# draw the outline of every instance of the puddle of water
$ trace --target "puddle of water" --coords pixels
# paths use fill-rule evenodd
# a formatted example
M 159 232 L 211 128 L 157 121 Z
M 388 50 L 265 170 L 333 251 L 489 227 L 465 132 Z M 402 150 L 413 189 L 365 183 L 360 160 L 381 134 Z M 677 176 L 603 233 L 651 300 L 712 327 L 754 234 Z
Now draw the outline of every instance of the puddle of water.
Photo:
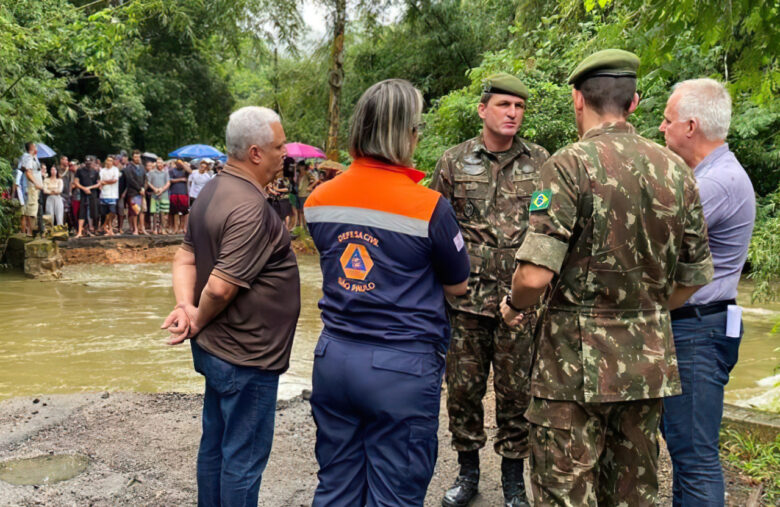
M 31 458 L 15 459 L 0 463 L 0 480 L 15 485 L 43 485 L 56 483 L 70 479 L 81 473 L 87 468 L 89 460 L 86 456 L 75 454 L 67 454 L 65 455 L 47 455 Z

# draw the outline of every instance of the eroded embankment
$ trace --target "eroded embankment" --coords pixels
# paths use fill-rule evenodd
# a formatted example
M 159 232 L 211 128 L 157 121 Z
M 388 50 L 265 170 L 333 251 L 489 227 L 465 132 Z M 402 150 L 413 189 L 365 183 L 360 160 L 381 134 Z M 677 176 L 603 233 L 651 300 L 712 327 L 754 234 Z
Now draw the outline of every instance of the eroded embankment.
M 84 264 L 132 264 L 170 262 L 183 239 L 183 235 L 123 235 L 119 236 L 99 236 L 88 238 L 73 238 L 59 243 L 60 251 L 65 265 Z M 309 254 L 316 253 L 309 237 L 293 240 L 293 248 L 297 254 Z

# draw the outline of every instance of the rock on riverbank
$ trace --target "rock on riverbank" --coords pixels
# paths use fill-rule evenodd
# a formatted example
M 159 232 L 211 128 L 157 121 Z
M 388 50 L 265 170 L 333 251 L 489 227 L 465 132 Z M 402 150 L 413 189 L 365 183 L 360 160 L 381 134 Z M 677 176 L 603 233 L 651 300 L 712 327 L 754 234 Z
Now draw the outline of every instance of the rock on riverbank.
M 0 505 L 41 505 L 54 506 L 77 505 L 109 506 L 122 505 L 196 505 L 195 462 L 200 432 L 201 396 L 192 394 L 95 393 L 20 398 L 0 402 L 0 463 L 15 458 L 25 458 L 51 454 L 83 454 L 91 459 L 86 471 L 69 480 L 43 486 L 16 486 L 0 481 Z M 299 398 L 278 403 L 274 444 L 268 467 L 261 483 L 260 506 L 309 506 L 316 486 L 316 463 L 314 455 L 315 430 L 308 403 Z M 450 449 L 445 408 L 442 404 L 439 435 L 439 458 L 425 505 L 439 506 L 441 495 L 449 485 L 457 472 L 456 453 Z M 500 505 L 500 462 L 489 444 L 481 453 L 483 471 L 479 498 L 473 505 L 479 507 Z M 664 451 L 662 459 L 660 505 L 670 505 L 669 488 L 670 478 L 668 458 Z M 736 477 L 729 475 L 730 505 L 746 505 L 746 492 Z M 488 415 L 489 435 L 495 431 L 492 415 Z M 493 404 L 489 400 L 486 412 L 491 413 Z

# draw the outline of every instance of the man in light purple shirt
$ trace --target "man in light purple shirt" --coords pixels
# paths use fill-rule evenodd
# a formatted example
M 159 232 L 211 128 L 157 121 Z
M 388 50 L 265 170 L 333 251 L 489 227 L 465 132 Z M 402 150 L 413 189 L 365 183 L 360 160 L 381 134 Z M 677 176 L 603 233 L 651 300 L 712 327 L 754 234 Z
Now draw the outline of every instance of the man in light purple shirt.
M 740 321 L 738 337 L 729 337 L 726 331 L 729 305 L 736 305 L 737 287 L 746 258 L 755 218 L 755 195 L 750 179 L 725 142 L 731 118 L 731 98 L 723 85 L 711 79 L 696 79 L 682 82 L 675 86 L 664 113 L 664 119 L 659 128 L 665 135 L 667 146 L 679 155 L 694 171 L 708 228 L 709 243 L 714 265 L 714 280 L 696 292 L 683 307 L 671 312 L 672 322 L 683 394 L 665 399 L 662 428 L 673 463 L 673 506 L 724 506 L 724 484 L 718 449 L 719 432 L 723 408 L 723 393 L 731 371 L 737 360 L 742 331 Z

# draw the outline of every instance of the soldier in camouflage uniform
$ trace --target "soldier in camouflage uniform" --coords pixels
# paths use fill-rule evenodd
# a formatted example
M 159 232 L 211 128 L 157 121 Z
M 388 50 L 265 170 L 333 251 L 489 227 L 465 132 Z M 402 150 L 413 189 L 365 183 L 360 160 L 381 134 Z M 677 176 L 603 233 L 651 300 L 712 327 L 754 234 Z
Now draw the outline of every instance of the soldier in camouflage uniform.
M 558 151 L 541 167 L 539 188 L 531 200 L 530 229 L 516 255 L 519 264 L 514 275 L 511 298 L 501 305 L 506 322 L 522 320 L 515 311 L 537 301 L 540 294 L 552 281 L 536 342 L 531 391 L 533 397 L 526 416 L 531 423 L 531 477 L 536 505 L 654 505 L 657 492 L 657 436 L 663 397 L 681 393 L 668 309 L 681 305 L 693 292 L 712 278 L 713 270 L 703 214 L 693 174 L 676 154 L 640 136 L 625 119 L 639 102 L 635 89 L 639 58 L 621 50 L 605 50 L 585 59 L 570 76 L 580 141 Z
M 453 486 L 444 496 L 443 506 L 466 505 L 477 492 L 479 473 L 478 450 L 486 444 L 482 404 L 491 364 L 493 368 L 498 429 L 494 446 L 496 452 L 502 456 L 502 482 L 507 505 L 527 505 L 522 478 L 522 459 L 528 456 L 528 424 L 523 415 L 530 400 L 529 377 L 534 319 L 532 309 L 522 328 L 511 330 L 502 322 L 499 312 L 499 298 L 509 290 L 515 263 L 514 256 L 526 233 L 530 198 L 536 187 L 539 168 L 550 155 L 545 149 L 515 135 L 522 122 L 528 90 L 518 78 L 504 73 L 490 76 L 485 84 L 478 111 L 483 122 L 482 134 L 448 150 L 438 162 L 431 186 L 450 200 L 456 213 L 471 260 L 469 291 L 465 296 L 450 299 L 452 337 L 446 365 L 447 401 L 453 447 L 458 451 L 461 471 Z

